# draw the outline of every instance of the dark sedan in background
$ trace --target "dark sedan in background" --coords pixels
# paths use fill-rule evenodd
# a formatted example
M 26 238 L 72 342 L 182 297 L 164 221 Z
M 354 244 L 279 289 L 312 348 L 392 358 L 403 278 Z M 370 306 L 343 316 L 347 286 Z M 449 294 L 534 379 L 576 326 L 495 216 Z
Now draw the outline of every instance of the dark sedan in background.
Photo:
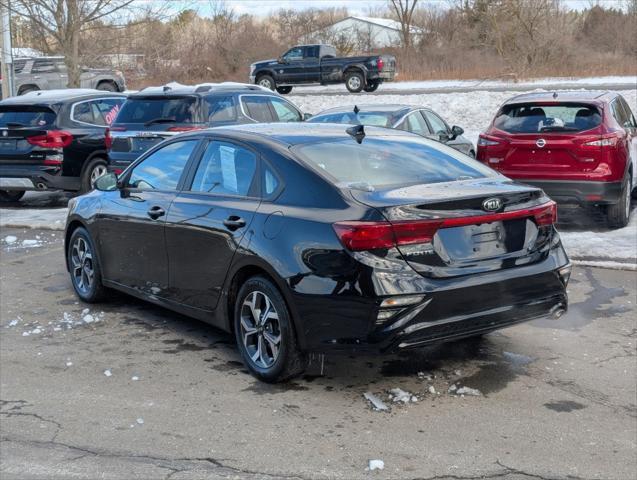
M 571 269 L 555 226 L 556 206 L 537 188 L 517 184 L 474 160 L 430 140 L 395 130 L 358 126 L 302 124 L 251 124 L 186 133 L 155 146 L 118 177 L 111 173 L 98 179 L 95 192 L 70 200 L 65 239 L 66 261 L 75 290 L 82 301 L 97 302 L 111 287 L 233 331 L 243 360 L 254 375 L 266 381 L 283 380 L 303 371 L 308 353 L 342 350 L 392 351 L 480 334 L 535 318 L 562 313 L 567 307 L 566 287 Z
M 407 131 L 439 141 L 471 157 L 475 157 L 475 148 L 471 141 L 462 136 L 464 130 L 457 126 L 450 127 L 444 119 L 431 110 L 423 107 L 399 104 L 370 104 L 362 105 L 337 107 L 323 111 L 312 117 L 308 122 L 317 123 L 330 123 L 353 124 L 394 128 Z
M 97 178 L 106 173 L 108 138 L 105 130 L 113 120 L 126 97 L 122 94 L 86 89 L 64 89 L 33 92 L 17 97 L 13 97 L 0 102 L 0 201 L 17 201 L 29 190 L 49 190 L 88 191 Z

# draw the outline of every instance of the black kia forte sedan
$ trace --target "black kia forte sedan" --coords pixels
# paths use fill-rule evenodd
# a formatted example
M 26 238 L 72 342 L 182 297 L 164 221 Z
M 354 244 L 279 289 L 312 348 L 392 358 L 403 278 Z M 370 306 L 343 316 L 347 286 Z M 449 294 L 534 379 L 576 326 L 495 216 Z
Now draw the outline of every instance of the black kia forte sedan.
M 518 184 L 449 147 L 413 134 L 383 128 L 326 124 L 253 124 L 204 130 L 173 137 L 149 150 L 118 177 L 111 173 L 97 180 L 97 190 L 70 201 L 65 241 L 66 261 L 75 290 L 82 300 L 96 303 L 111 287 L 210 323 L 235 334 L 239 350 L 248 368 L 263 381 L 280 381 L 302 372 L 308 353 L 341 350 L 392 351 L 476 335 L 542 316 L 559 316 L 567 307 L 566 287 L 571 266 L 555 228 L 556 208 L 540 189 Z

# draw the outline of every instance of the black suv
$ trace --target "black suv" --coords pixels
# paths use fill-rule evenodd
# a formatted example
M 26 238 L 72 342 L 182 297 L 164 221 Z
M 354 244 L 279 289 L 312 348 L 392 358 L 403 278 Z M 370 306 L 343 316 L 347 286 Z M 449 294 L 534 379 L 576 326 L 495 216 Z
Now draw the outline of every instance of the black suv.
M 274 122 L 299 122 L 307 118 L 294 104 L 271 91 L 255 85 L 228 82 L 217 84 L 205 84 L 190 86 L 171 84 L 161 87 L 149 87 L 129 96 L 120 111 L 110 129 L 110 134 L 112 141 L 109 153 L 109 170 L 119 174 L 143 153 L 154 145 L 167 138 L 183 132 L 212 127 L 236 124 Z
M 31 92 L 22 96 L 9 98 L 0 102 L 0 201 L 17 201 L 29 190 L 48 190 L 89 191 L 95 179 L 106 172 L 108 139 L 105 133 L 108 125 L 113 121 L 126 97 L 122 94 L 86 89 L 67 89 Z

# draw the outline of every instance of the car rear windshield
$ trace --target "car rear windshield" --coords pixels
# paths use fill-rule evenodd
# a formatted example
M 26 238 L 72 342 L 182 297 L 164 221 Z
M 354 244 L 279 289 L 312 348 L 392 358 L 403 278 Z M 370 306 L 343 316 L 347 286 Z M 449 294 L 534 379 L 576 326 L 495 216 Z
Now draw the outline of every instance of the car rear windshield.
M 311 122 L 318 123 L 329 123 L 352 124 L 359 124 L 371 126 L 391 127 L 391 115 L 383 112 L 360 112 L 356 114 L 353 112 L 341 112 L 339 113 L 325 114 L 311 119 Z
M 600 113 L 595 106 L 584 104 L 564 103 L 562 104 L 541 105 L 533 104 L 523 104 L 507 105 L 502 108 L 495 119 L 494 126 L 499 129 L 511 133 L 572 132 L 588 130 L 600 125 L 602 120 Z
M 16 128 L 25 127 L 45 127 L 51 125 L 55 122 L 56 116 L 55 112 L 46 107 L 28 106 L 0 106 L 0 127 L 12 127 Z
M 322 173 L 339 186 L 354 186 L 380 188 L 419 184 L 431 184 L 459 180 L 490 177 L 497 175 L 494 171 L 474 160 L 449 148 L 424 139 L 401 137 L 368 137 L 359 144 L 352 139 L 328 141 L 296 146 L 291 149 L 315 169 Z
M 125 101 L 116 118 L 115 123 L 139 123 L 143 124 L 178 123 L 198 123 L 197 106 L 196 97 L 186 96 L 180 96 L 178 97 L 152 97 L 130 98 Z

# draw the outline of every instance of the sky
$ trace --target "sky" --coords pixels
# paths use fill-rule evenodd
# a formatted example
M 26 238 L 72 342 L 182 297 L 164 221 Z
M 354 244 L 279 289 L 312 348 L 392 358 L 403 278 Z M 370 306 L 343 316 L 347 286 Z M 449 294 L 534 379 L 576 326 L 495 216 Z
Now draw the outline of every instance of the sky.
M 342 7 L 347 7 L 350 14 L 362 16 L 369 15 L 370 9 L 383 8 L 388 4 L 388 0 L 225 0 L 225 4 L 230 7 L 238 14 L 250 14 L 258 16 L 264 16 L 282 8 L 289 9 L 296 9 Z M 578 10 L 589 8 L 592 4 L 597 3 L 610 7 L 621 8 L 622 0 L 561 0 L 567 8 Z M 173 0 L 174 4 L 183 8 L 184 5 L 195 5 L 202 16 L 210 11 L 210 0 Z M 445 9 L 454 0 L 419 0 L 424 5 L 435 5 Z

